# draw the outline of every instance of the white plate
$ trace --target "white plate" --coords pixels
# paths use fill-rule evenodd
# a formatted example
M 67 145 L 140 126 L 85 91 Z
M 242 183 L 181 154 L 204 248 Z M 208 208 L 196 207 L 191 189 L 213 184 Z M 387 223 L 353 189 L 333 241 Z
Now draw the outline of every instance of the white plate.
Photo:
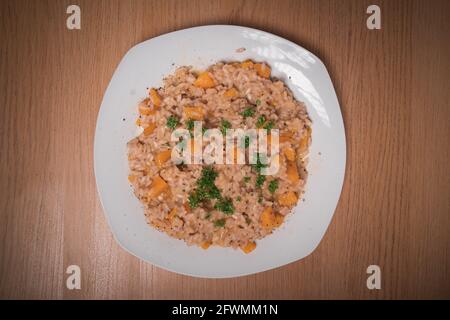
M 115 238 L 122 247 L 137 257 L 162 268 L 186 275 L 211 278 L 221 278 L 247 275 L 278 267 L 303 258 L 313 252 L 324 235 L 334 213 L 341 191 L 345 170 L 346 154 L 345 133 L 339 105 L 333 86 L 325 66 L 316 56 L 294 43 L 266 32 L 239 26 L 215 25 L 192 28 L 166 34 L 141 43 L 130 49 L 118 66 L 105 93 L 98 117 L 94 145 L 94 164 L 97 187 L 106 216 Z M 313 123 L 313 139 L 308 167 L 310 174 L 306 187 L 305 202 L 301 201 L 283 225 L 271 235 L 259 241 L 256 250 L 246 256 L 239 250 L 215 247 L 204 250 L 194 246 L 188 246 L 182 241 L 171 238 L 149 226 L 144 219 L 143 209 L 133 193 L 127 180 L 128 170 L 126 143 L 136 135 L 135 121 L 137 114 L 137 103 L 146 96 L 147 88 L 161 86 L 163 77 L 173 72 L 177 66 L 188 65 L 201 69 L 221 60 L 245 60 L 267 61 L 272 68 L 272 74 L 285 82 L 298 100 L 304 101 Z M 245 48 L 245 52 L 236 52 L 237 48 Z

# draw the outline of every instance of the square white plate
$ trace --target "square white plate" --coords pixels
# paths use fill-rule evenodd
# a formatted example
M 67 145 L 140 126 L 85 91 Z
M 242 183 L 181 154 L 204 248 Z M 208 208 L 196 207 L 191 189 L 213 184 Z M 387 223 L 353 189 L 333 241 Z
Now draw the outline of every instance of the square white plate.
M 324 235 L 334 213 L 340 194 L 345 173 L 346 149 L 344 126 L 338 101 L 331 80 L 323 63 L 313 54 L 294 43 L 266 32 L 239 26 L 215 25 L 185 29 L 160 36 L 141 43 L 130 49 L 118 66 L 105 93 L 98 117 L 94 145 L 94 164 L 97 187 L 106 216 L 115 238 L 123 248 L 139 258 L 162 268 L 186 275 L 213 278 L 233 277 L 251 274 L 278 267 L 303 258 L 313 252 Z M 311 147 L 308 168 L 310 174 L 306 186 L 305 202 L 300 201 L 295 210 L 278 230 L 258 242 L 258 247 L 248 255 L 239 250 L 215 247 L 204 250 L 195 246 L 187 246 L 183 241 L 174 239 L 149 226 L 145 220 L 142 206 L 134 195 L 128 181 L 127 142 L 136 135 L 137 104 L 146 96 L 147 88 L 161 86 L 163 77 L 173 72 L 178 66 L 191 65 L 200 70 L 219 61 L 245 60 L 266 61 L 272 68 L 272 75 L 284 81 L 297 99 L 303 101 L 313 122 Z M 246 48 L 240 53 L 238 48 Z

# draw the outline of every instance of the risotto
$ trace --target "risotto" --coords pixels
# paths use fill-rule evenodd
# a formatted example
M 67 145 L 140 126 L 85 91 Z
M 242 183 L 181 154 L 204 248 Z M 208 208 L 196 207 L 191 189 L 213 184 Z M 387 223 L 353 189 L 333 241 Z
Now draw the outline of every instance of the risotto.
M 142 133 L 128 143 L 129 179 L 135 194 L 144 206 L 144 214 L 150 225 L 171 236 L 206 249 L 211 245 L 240 248 L 247 254 L 256 248 L 256 241 L 274 232 L 291 212 L 303 194 L 307 176 L 306 164 L 309 146 L 311 142 L 311 123 L 304 104 L 296 100 L 283 82 L 271 77 L 270 65 L 248 61 L 243 62 L 217 63 L 202 72 L 197 72 L 190 67 L 181 67 L 164 79 L 163 88 L 150 88 L 148 97 L 138 105 L 139 116 L 135 124 L 141 128 Z M 270 129 L 279 129 L 279 151 L 275 154 L 257 154 L 257 163 L 231 164 L 197 164 L 175 163 L 171 156 L 173 147 L 180 144 L 170 138 L 175 129 L 184 128 L 194 136 L 194 121 L 200 121 L 204 129 L 217 128 L 224 134 L 230 129 L 268 129 L 267 144 L 271 142 Z M 279 168 L 275 174 L 263 175 L 260 170 L 266 166 L 259 158 L 263 156 L 270 156 L 271 161 L 277 161 Z M 235 155 L 241 151 L 248 160 L 249 139 L 242 144 L 237 143 L 234 149 Z M 203 150 L 207 144 L 205 140 L 200 146 Z

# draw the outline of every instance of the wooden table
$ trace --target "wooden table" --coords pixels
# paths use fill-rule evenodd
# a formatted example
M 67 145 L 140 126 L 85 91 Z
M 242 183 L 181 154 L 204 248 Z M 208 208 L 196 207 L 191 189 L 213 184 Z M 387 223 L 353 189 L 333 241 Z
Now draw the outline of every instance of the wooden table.
M 450 1 L 137 1 L 86 1 L 11 1 L 0 1 L 0 33 L 2 44 L 0 51 L 0 155 L 0 298 L 114 299 L 121 298 L 153 299 L 250 298 L 254 299 L 351 298 L 359 299 L 402 298 L 450 298 L 450 32 Z M 142 262 L 121 249 L 112 237 L 98 200 L 93 171 L 93 139 L 97 113 L 105 90 L 120 59 L 136 43 L 175 30 L 204 24 L 232 24 L 250 26 L 274 33 L 296 42 L 318 55 L 328 67 L 342 108 L 347 136 L 348 160 L 344 187 L 339 204 L 331 224 L 319 247 L 309 257 L 278 269 L 250 276 L 224 280 L 198 279 L 171 273 Z M 71 264 L 80 265 L 82 273 L 82 290 L 67 290 L 65 269 Z M 66 7 L 73 2 L 81 7 L 81 30 L 67 30 L 66 25 Z M 368 290 L 366 269 L 371 264 L 379 265 L 382 272 L 382 290 Z M 372 3 L 381 7 L 382 30 L 368 30 L 366 9 Z

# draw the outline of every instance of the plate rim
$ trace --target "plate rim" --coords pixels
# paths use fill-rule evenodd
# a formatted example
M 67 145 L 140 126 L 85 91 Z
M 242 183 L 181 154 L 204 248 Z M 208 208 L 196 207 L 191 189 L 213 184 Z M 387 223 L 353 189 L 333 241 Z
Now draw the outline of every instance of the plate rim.
M 171 31 L 142 41 L 132 46 L 121 58 L 113 72 L 104 92 L 100 106 L 97 113 L 94 136 L 93 151 L 93 168 L 96 188 L 100 205 L 114 239 L 118 243 L 120 247 L 133 256 L 151 265 L 174 273 L 197 278 L 210 279 L 221 279 L 242 277 L 280 268 L 304 259 L 311 255 L 319 246 L 322 242 L 331 224 L 338 206 L 341 200 L 342 192 L 346 180 L 347 162 L 347 139 L 344 119 L 340 102 L 333 82 L 326 66 L 322 60 L 309 50 L 290 40 L 267 31 L 240 25 L 226 24 L 205 24 Z M 197 29 L 216 28 L 235 28 L 259 32 L 288 43 L 309 53 L 315 60 L 321 64 L 329 78 L 332 89 L 337 102 L 339 121 L 342 125 L 342 135 L 343 149 L 341 150 L 343 159 L 342 177 L 338 188 L 339 194 L 329 221 L 321 238 L 311 250 L 301 258 L 295 258 L 278 263 L 276 262 L 270 266 L 261 268 L 257 271 L 243 272 L 231 275 L 201 275 L 177 270 L 171 266 L 161 264 L 141 256 L 134 252 L 119 238 L 110 216 L 106 211 L 104 202 L 99 185 L 98 170 L 98 150 L 96 153 L 98 141 L 97 137 L 99 129 L 99 120 L 104 109 L 105 98 L 110 87 L 115 74 L 123 62 L 131 53 L 147 43 L 156 39 L 161 38 L 178 33 L 189 31 L 193 31 Z M 291 91 L 292 89 L 288 86 Z

